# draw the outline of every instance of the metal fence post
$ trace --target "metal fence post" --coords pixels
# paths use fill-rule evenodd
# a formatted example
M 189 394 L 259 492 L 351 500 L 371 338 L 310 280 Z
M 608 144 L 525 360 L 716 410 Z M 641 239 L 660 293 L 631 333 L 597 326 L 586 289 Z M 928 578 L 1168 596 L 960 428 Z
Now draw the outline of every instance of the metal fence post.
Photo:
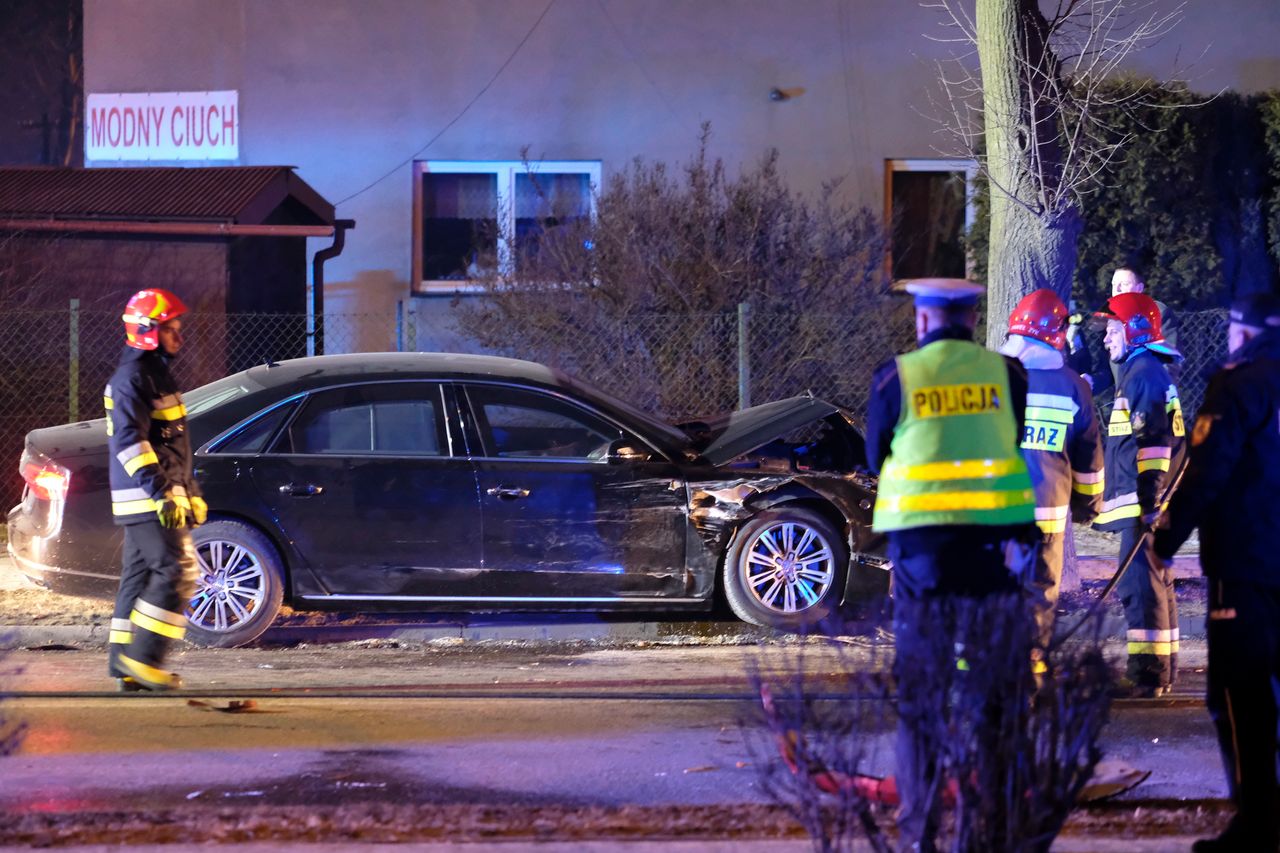
M 746 302 L 738 303 L 737 341 L 738 345 L 737 359 L 738 363 L 738 409 L 747 409 L 750 405 L 750 363 L 749 330 L 750 304 Z
M 404 300 L 397 300 L 395 321 L 396 331 L 396 352 L 405 352 L 404 341 Z
M 79 388 L 80 354 L 79 325 L 80 299 L 71 298 L 69 304 L 69 405 L 68 409 L 70 422 L 79 422 Z

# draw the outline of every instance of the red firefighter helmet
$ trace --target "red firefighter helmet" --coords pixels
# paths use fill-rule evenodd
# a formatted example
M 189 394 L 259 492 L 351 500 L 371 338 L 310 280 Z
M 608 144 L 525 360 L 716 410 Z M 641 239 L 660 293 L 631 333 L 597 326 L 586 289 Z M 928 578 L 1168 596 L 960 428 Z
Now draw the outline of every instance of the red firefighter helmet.
M 153 350 L 159 347 L 158 327 L 163 323 L 187 312 L 188 308 L 176 295 L 169 291 L 157 288 L 140 290 L 129 299 L 122 319 L 125 324 L 127 344 L 132 347 L 143 350 Z
M 1158 350 L 1164 343 L 1161 327 L 1161 316 L 1159 308 L 1155 300 L 1145 294 L 1134 292 L 1127 292 L 1111 297 L 1107 302 L 1108 310 L 1097 312 L 1095 316 L 1118 321 L 1123 325 L 1126 344 L 1131 347 L 1155 345 Z
M 1011 313 L 1009 324 L 1009 333 L 1037 339 L 1061 350 L 1065 344 L 1068 321 L 1068 309 L 1057 294 L 1048 289 L 1038 289 L 1023 297 Z

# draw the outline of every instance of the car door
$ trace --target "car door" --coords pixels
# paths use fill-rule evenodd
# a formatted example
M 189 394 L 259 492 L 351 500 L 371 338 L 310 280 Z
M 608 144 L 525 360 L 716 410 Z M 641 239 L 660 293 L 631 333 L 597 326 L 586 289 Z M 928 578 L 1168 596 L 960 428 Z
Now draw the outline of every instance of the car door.
M 495 383 L 465 384 L 467 436 L 475 460 L 483 516 L 486 594 L 544 601 L 685 596 L 690 588 L 686 567 L 686 488 L 678 468 L 655 452 L 642 459 L 621 460 L 609 452 L 621 443 L 649 450 L 642 441 L 600 413 L 561 393 Z
M 451 454 L 451 435 L 445 414 L 450 397 L 442 383 L 407 381 L 351 385 L 311 393 L 269 451 L 252 462 L 252 476 L 259 493 L 278 519 L 281 529 L 311 570 L 322 597 L 352 599 L 411 597 L 447 597 L 471 594 L 481 565 L 482 523 L 475 472 L 465 456 Z

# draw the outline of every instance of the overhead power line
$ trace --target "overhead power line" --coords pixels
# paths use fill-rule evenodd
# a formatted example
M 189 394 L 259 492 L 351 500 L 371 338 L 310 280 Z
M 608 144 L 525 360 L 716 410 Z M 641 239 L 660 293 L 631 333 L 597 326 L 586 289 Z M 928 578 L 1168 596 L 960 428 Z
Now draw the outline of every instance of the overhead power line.
M 538 28 L 557 0 L 548 0 L 546 6 L 525 35 L 514 48 L 511 53 L 485 84 L 448 123 L 416 151 L 361 189 L 336 202 L 335 208 L 361 195 L 388 178 L 420 156 L 467 113 L 492 86 L 516 57 Z

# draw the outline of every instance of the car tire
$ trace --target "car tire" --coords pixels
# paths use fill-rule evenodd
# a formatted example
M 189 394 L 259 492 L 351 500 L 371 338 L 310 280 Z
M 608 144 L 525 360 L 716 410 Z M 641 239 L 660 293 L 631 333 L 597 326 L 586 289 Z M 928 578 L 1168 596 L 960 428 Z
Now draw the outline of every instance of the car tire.
M 282 605 L 284 589 L 284 575 L 278 551 L 262 532 L 247 523 L 226 519 L 210 521 L 195 529 L 192 536 L 198 559 L 196 588 L 186 610 L 188 618 L 187 639 L 194 644 L 213 647 L 234 647 L 248 644 L 260 636 L 274 621 Z
M 724 560 L 723 576 L 725 596 L 733 612 L 742 620 L 755 625 L 796 632 L 811 630 L 835 610 L 843 591 L 848 568 L 848 552 L 841 533 L 828 519 L 810 508 L 784 506 L 759 512 L 737 529 Z

